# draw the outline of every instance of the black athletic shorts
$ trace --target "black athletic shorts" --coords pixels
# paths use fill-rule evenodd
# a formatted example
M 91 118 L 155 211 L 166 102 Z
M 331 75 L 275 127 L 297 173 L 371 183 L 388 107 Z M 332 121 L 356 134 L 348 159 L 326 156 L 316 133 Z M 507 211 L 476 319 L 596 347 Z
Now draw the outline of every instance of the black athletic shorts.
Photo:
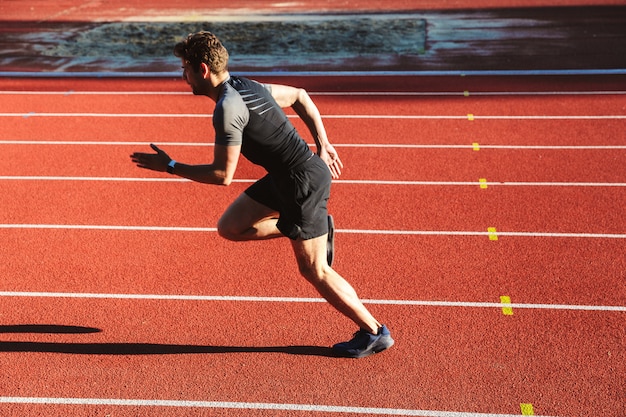
M 299 239 L 306 240 L 321 236 L 328 233 L 328 217 L 327 203 L 330 196 L 331 175 L 328 167 L 316 154 L 309 159 L 292 170 L 280 175 L 275 173 L 269 174 L 257 181 L 244 192 L 256 201 L 278 212 L 279 216 L 277 226 L 281 233 L 293 240 Z

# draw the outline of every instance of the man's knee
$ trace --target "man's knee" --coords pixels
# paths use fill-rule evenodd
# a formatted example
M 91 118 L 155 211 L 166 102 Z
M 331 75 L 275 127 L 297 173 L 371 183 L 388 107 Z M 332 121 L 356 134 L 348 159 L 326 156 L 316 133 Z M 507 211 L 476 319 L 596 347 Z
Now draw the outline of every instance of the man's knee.
M 217 229 L 218 235 L 225 239 L 233 241 L 237 241 L 241 240 L 240 234 L 233 223 L 226 217 L 222 216 L 218 221 L 217 225 Z
M 314 284 L 320 282 L 324 281 L 326 277 L 326 271 L 327 265 L 318 264 L 306 261 L 307 260 L 298 260 L 298 266 L 300 274 L 308 281 Z
M 299 271 L 307 280 L 313 283 L 322 281 L 326 279 L 330 268 L 327 263 L 325 252 L 326 241 L 324 235 L 320 237 L 308 240 L 298 240 L 292 241 L 292 244 L 296 258 Z

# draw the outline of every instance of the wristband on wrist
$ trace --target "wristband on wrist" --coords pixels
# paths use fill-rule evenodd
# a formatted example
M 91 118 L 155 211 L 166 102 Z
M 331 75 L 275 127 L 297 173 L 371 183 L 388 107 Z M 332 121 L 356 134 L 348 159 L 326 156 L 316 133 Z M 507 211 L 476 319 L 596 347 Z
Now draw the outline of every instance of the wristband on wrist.
M 176 164 L 176 161 L 172 159 L 171 159 L 167 166 L 166 170 L 169 174 L 173 174 L 173 171 Z

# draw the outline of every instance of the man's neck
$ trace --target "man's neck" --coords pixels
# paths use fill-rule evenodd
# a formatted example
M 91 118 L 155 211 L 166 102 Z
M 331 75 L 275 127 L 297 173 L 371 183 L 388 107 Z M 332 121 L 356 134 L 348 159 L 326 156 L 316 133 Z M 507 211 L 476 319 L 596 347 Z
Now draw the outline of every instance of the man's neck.
M 224 84 L 230 77 L 229 71 L 224 71 L 219 74 L 211 74 L 211 79 L 210 80 L 212 87 L 207 95 L 216 102 L 218 101 L 221 95 L 223 90 Z

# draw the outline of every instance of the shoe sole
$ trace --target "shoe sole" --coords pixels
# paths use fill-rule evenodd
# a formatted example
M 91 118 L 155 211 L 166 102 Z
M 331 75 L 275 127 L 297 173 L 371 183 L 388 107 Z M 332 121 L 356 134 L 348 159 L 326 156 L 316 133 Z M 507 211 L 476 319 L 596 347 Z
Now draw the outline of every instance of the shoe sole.
M 382 352 L 388 349 L 394 345 L 395 341 L 389 337 L 386 342 L 383 346 L 376 346 L 372 348 L 362 352 L 357 355 L 351 355 L 346 352 L 338 352 L 339 356 L 347 358 L 352 358 L 356 359 L 363 358 Z
M 391 342 L 383 346 L 374 348 L 359 355 L 353 356 L 355 358 L 362 358 L 370 356 L 384 351 L 388 349 L 394 345 L 395 341 L 391 339 L 387 342 Z

